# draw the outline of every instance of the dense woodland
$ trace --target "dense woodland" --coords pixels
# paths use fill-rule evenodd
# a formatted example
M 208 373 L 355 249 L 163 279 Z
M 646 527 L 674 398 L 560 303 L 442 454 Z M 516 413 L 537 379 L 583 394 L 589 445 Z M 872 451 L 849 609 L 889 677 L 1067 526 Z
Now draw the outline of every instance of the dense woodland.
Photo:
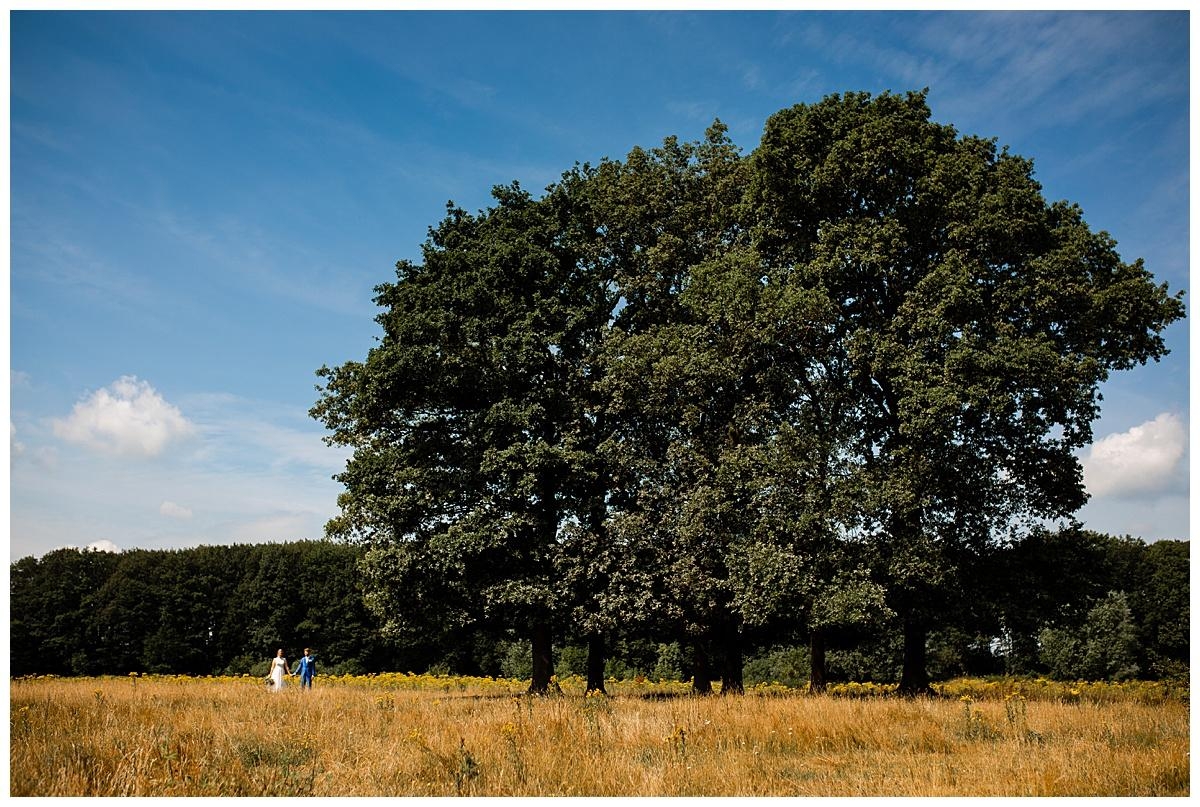
M 384 635 L 363 602 L 362 578 L 356 570 L 366 550 L 323 540 L 282 544 L 211 546 L 180 550 L 136 550 L 117 554 L 66 548 L 11 564 L 10 674 L 125 674 L 132 672 L 207 674 L 265 674 L 269 657 L 281 646 L 294 659 L 304 647 L 316 648 L 320 672 L 435 671 L 529 678 L 532 668 L 526 642 L 500 622 L 453 625 L 431 602 L 427 619 L 439 630 L 404 641 Z M 966 674 L 1041 674 L 1065 680 L 1186 677 L 1189 654 L 1189 566 L 1187 542 L 1163 541 L 1150 544 L 1087 532 L 1039 535 L 997 554 L 977 590 L 973 608 L 954 611 L 929 637 L 930 674 L 936 679 Z M 893 619 L 830 634 L 827 664 L 829 680 L 897 681 L 902 655 Z M 687 680 L 693 673 L 681 636 L 633 622 L 616 637 L 605 675 Z M 747 636 L 744 681 L 807 685 L 811 668 L 806 634 L 793 630 L 755 630 Z M 568 630 L 555 636 L 558 675 L 586 673 L 586 636 Z
M 1181 295 L 1156 282 L 1140 259 L 1125 263 L 1108 233 L 1090 231 L 1077 204 L 1044 199 L 1030 160 L 933 120 L 924 93 L 851 93 L 785 109 L 768 118 L 759 147 L 744 156 L 717 120 L 699 142 L 678 141 L 571 169 L 536 198 L 517 184 L 493 188 L 494 207 L 472 214 L 451 204 L 422 247 L 422 262 L 400 261 L 393 280 L 375 288 L 382 335 L 364 359 L 322 369 L 313 416 L 328 428 L 328 442 L 351 449 L 328 544 L 237 548 L 245 557 L 141 554 L 79 560 L 77 599 L 41 612 L 14 608 L 14 666 L 57 663 L 61 669 L 242 669 L 276 647 L 319 646 L 327 663 L 410 669 L 430 665 L 494 673 L 519 666 L 542 693 L 562 664 L 580 666 L 592 690 L 616 667 L 683 675 L 700 691 L 739 692 L 752 664 L 783 665 L 818 689 L 835 676 L 895 680 L 904 694 L 927 692 L 931 676 L 963 671 L 1038 670 L 1069 676 L 1161 675 L 1187 660 L 1186 544 L 1119 541 L 1082 532 L 1073 516 L 1087 500 L 1077 453 L 1090 443 L 1105 379 L 1166 354 L 1162 331 L 1185 314 Z M 152 579 L 209 580 L 151 597 Z M 162 561 L 163 575 L 114 573 L 125 565 Z M 40 566 L 14 570 L 14 593 Z M 308 551 L 329 556 L 311 566 L 298 562 Z M 67 643 L 36 649 L 35 635 Z

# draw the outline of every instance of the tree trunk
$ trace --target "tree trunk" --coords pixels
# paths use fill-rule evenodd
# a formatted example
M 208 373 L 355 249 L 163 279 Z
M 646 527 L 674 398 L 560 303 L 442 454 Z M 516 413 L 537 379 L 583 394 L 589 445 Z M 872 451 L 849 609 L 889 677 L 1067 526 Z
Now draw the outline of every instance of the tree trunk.
M 588 634 L 587 683 L 585 693 L 598 692 L 607 694 L 605 687 L 605 665 L 607 658 L 607 649 L 605 639 L 600 629 Z M 593 549 L 592 557 L 598 556 L 606 546 L 608 536 L 605 522 L 607 514 L 607 508 L 603 487 L 595 492 L 591 499 L 588 517 L 588 527 L 592 537 L 591 545 Z
M 531 640 L 532 648 L 532 675 L 529 694 L 546 694 L 552 690 L 561 691 L 555 682 L 552 687 L 553 665 L 552 632 L 545 614 L 534 618 Z M 537 536 L 542 547 L 554 546 L 557 535 L 559 515 L 557 507 L 557 491 L 554 478 L 548 474 L 542 474 L 538 481 L 539 500 L 535 512 Z M 553 425 L 546 423 L 543 436 L 549 445 L 554 443 Z
M 599 633 L 594 633 L 589 636 L 588 645 L 587 670 L 587 681 L 585 693 L 598 692 L 606 694 L 604 673 L 606 657 L 606 651 L 604 639 Z
M 693 675 L 693 694 L 708 695 L 712 693 L 711 676 L 707 652 L 702 641 L 697 641 L 693 648 L 693 661 L 692 665 Z
M 545 695 L 551 691 L 551 678 L 553 674 L 553 659 L 551 634 L 548 626 L 540 621 L 533 626 L 531 639 L 532 651 L 532 679 L 528 690 L 529 694 Z
M 741 636 L 736 626 L 728 625 L 722 631 L 721 643 L 722 661 L 722 695 L 737 695 L 744 694 L 743 666 L 743 656 L 741 642 Z
M 926 646 L 927 632 L 925 626 L 917 618 L 910 616 L 904 620 L 904 649 L 902 674 L 898 689 L 899 694 L 909 696 L 928 695 L 932 693 L 926 667 Z
M 809 690 L 812 694 L 826 692 L 827 676 L 826 678 L 825 636 L 822 630 L 814 629 L 811 634 L 810 641 L 811 668 Z

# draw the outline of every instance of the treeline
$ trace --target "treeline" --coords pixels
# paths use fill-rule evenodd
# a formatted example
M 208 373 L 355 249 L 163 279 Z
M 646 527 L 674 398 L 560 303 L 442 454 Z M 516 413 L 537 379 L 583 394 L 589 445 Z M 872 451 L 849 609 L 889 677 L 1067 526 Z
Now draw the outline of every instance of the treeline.
M 1183 304 L 1137 260 L 1125 263 L 1108 233 L 1091 231 L 1077 205 L 1045 200 L 1029 160 L 931 119 L 924 93 L 850 93 L 784 109 L 769 117 L 757 149 L 744 156 L 718 120 L 696 143 L 667 137 L 659 147 L 573 168 L 536 198 L 515 183 L 493 189 L 494 206 L 473 214 L 451 204 L 422 247 L 422 260 L 398 262 L 394 280 L 376 287 L 380 339 L 364 358 L 317 371 L 323 383 L 312 414 L 328 428 L 330 442 L 353 450 L 329 536 L 362 543 L 367 602 L 389 636 L 449 646 L 458 630 L 511 631 L 527 643 L 532 692 L 548 690 L 564 636 L 585 649 L 588 688 L 603 689 L 605 669 L 630 635 L 664 637 L 702 691 L 719 678 L 724 693 L 741 690 L 747 655 L 770 636 L 806 644 L 811 680 L 819 690 L 842 643 L 873 639 L 882 625 L 902 648 L 899 691 L 928 691 L 935 634 L 1011 636 L 1014 658 L 1028 658 L 1040 637 L 1027 628 L 1053 617 L 1020 609 L 1024 578 L 1004 567 L 1040 547 L 1043 526 L 1068 527 L 1088 498 L 1077 453 L 1091 442 L 1103 383 L 1111 374 L 1164 356 L 1163 330 L 1184 315 Z M 1067 669 L 1085 663 L 1099 670 L 1103 653 L 1049 634 Z M 1085 606 L 1121 616 L 1116 597 Z M 1087 620 L 1086 612 L 1053 615 L 1065 624 Z M 1058 607 L 1049 586 L 1034 601 Z
M 12 674 L 51 673 L 63 675 L 122 674 L 133 672 L 204 674 L 266 673 L 268 660 L 282 647 L 293 660 L 306 646 L 318 649 L 323 670 L 397 669 L 401 660 L 379 636 L 378 625 L 363 603 L 358 567 L 361 550 L 323 541 L 280 544 L 209 546 L 178 550 L 131 550 L 120 553 L 63 549 L 16 561 L 10 567 L 10 669 Z
M 402 642 L 384 636 L 364 604 L 358 569 L 365 550 L 328 541 L 284 544 L 209 546 L 179 550 L 134 550 L 119 554 L 64 549 L 11 564 L 10 666 L 12 674 L 124 674 L 135 672 L 203 674 L 265 674 L 268 658 L 281 646 L 292 658 L 305 647 L 316 648 L 323 672 L 426 671 L 529 678 L 532 671 L 526 643 L 501 625 L 450 625 L 436 603 L 427 603 L 429 624 L 444 620 L 440 630 Z M 953 614 L 928 640 L 929 671 L 935 680 L 962 675 L 1039 674 L 1067 680 L 1186 677 L 1189 657 L 1189 563 L 1187 542 L 1163 541 L 1150 544 L 1088 532 L 1041 534 L 997 555 L 978 608 Z M 830 634 L 826 665 L 830 681 L 897 682 L 902 655 L 894 623 L 887 621 Z M 616 639 L 604 676 L 688 679 L 693 673 L 688 655 L 674 634 L 639 631 L 632 622 Z M 760 631 L 750 637 L 743 673 L 747 683 L 779 681 L 796 687 L 807 685 L 812 663 L 806 635 Z M 557 674 L 586 674 L 586 636 L 567 633 L 558 636 Z

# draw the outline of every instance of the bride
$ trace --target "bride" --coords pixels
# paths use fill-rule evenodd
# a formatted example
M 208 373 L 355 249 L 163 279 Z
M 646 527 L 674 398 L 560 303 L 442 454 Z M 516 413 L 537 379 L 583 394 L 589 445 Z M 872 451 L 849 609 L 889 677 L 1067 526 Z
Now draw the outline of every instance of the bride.
M 281 691 L 284 686 L 284 676 L 288 671 L 287 661 L 284 655 L 283 649 L 279 649 L 275 658 L 272 659 L 269 677 L 272 691 Z

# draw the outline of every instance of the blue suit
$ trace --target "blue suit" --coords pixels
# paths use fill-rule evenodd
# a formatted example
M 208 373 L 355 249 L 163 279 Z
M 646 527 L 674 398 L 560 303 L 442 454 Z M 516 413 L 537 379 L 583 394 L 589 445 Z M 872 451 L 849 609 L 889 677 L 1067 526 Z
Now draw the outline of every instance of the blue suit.
M 298 662 L 294 674 L 298 671 L 301 679 L 300 686 L 303 687 L 311 688 L 313 676 L 315 672 L 315 657 L 306 655 L 301 657 Z

